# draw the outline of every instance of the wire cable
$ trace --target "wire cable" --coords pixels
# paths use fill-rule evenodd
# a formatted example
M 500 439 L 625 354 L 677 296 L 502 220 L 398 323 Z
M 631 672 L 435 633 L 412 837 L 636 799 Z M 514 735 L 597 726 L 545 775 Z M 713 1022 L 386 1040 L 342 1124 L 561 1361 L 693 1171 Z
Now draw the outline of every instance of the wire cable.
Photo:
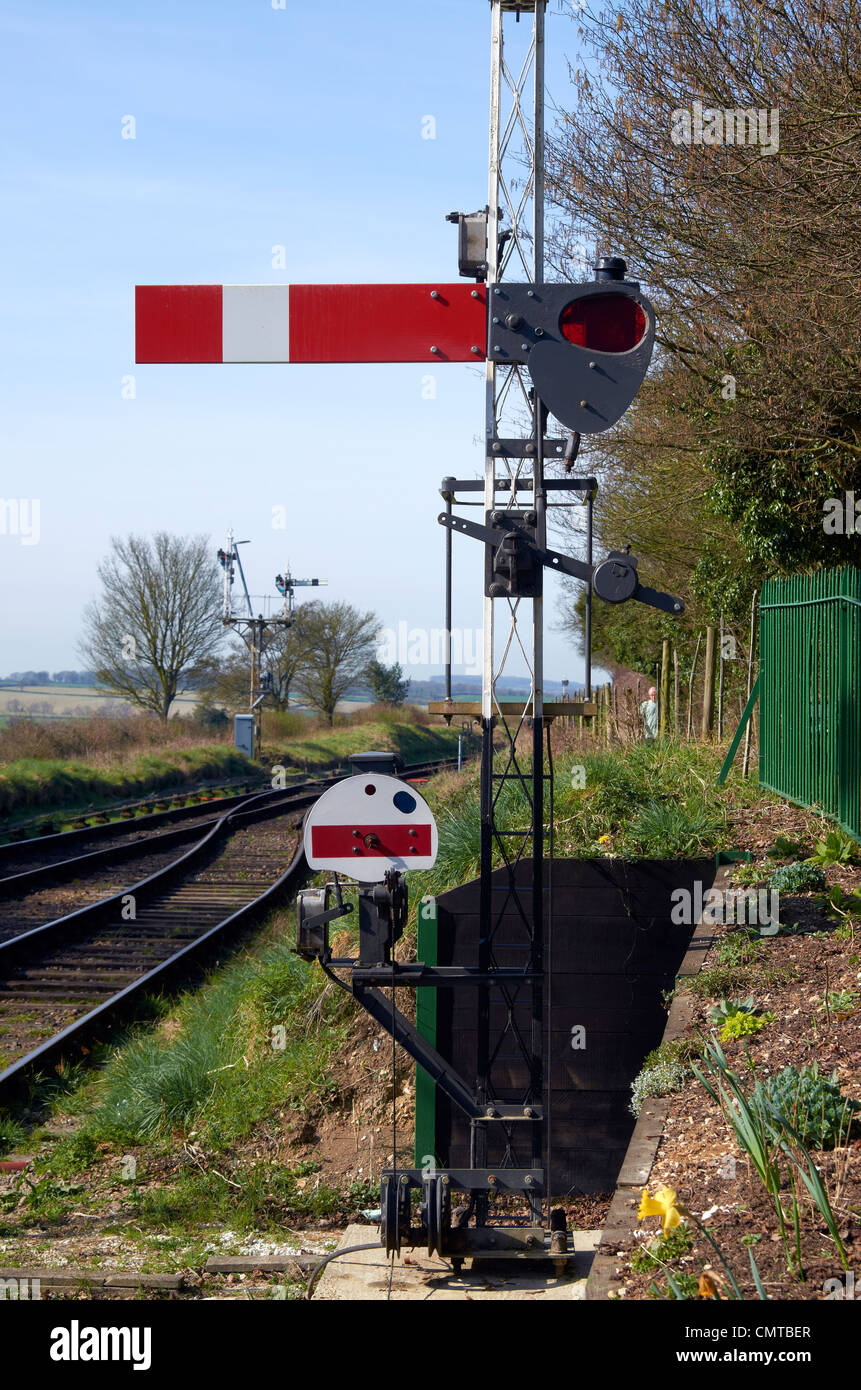
M 320 1261 L 313 1269 L 306 1283 L 306 1288 L 304 1296 L 304 1300 L 311 1300 L 313 1287 L 318 1277 L 329 1262 L 347 1255 L 374 1249 L 377 1250 L 381 1247 L 379 1241 L 375 1241 L 351 1246 L 332 1252 Z
M 392 946 L 392 958 L 391 962 L 392 980 L 391 988 L 392 1004 L 392 1156 L 395 1191 L 399 1196 L 397 1164 L 397 1120 L 396 1113 L 397 1091 L 397 1075 L 396 1012 L 396 987 L 395 982 L 396 964 L 394 954 L 394 946 Z M 387 1291 L 387 1302 L 391 1298 L 395 1252 L 392 1248 L 391 1255 Z M 399 1199 L 396 1208 L 398 1222 L 400 1218 Z
M 552 989 L 553 981 L 552 958 L 553 932 L 553 860 L 555 844 L 554 825 L 554 770 L 551 735 L 552 722 L 547 720 L 546 731 L 549 783 L 549 803 L 547 889 L 545 975 L 547 986 L 547 1042 L 546 1091 L 546 1174 L 547 1222 L 549 1230 L 552 1202 L 551 1179 L 552 1145 Z

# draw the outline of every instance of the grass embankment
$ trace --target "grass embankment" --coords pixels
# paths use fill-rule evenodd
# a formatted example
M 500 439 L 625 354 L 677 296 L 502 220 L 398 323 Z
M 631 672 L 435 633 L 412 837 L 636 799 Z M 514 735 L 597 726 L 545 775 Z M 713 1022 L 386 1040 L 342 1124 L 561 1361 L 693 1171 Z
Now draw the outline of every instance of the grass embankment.
M 708 855 L 735 844 L 738 816 L 756 805 L 777 804 L 777 798 L 759 791 L 755 781 L 745 782 L 733 775 L 722 789 L 715 784 L 722 757 L 718 749 L 669 742 L 645 744 L 619 751 L 590 752 L 563 737 L 554 758 L 554 853 L 561 857 L 685 857 Z M 436 894 L 478 875 L 480 859 L 479 768 L 471 764 L 461 775 L 447 774 L 435 781 L 431 799 L 438 805 L 439 855 L 435 868 L 427 873 L 411 875 L 411 895 Z M 496 820 L 501 829 L 511 830 L 528 822 L 529 808 L 525 791 L 517 782 L 504 783 L 496 804 Z M 519 766 L 527 779 L 532 776 L 529 753 L 519 757 Z M 493 857 L 497 867 L 504 862 L 498 844 Z M 545 823 L 549 826 L 549 809 L 545 803 Z
M 191 786 L 201 782 L 253 775 L 256 766 L 242 754 L 227 746 L 205 744 L 162 753 L 147 753 L 114 767 L 99 767 L 75 760 L 22 759 L 0 768 L 0 816 L 21 817 L 34 811 L 74 810 L 86 806 L 104 807 L 115 801 L 127 800 L 153 791 Z
M 101 808 L 151 792 L 187 787 L 196 783 L 254 774 L 261 769 L 226 743 L 211 742 L 207 735 L 189 733 L 189 721 L 168 722 L 165 745 L 145 744 L 146 751 L 134 752 L 143 726 L 148 739 L 158 731 L 157 721 L 136 720 L 123 738 L 123 721 L 101 733 L 90 726 L 92 757 L 20 757 L 0 764 L 0 815 L 13 821 L 38 813 L 62 810 L 72 813 L 86 807 Z M 409 764 L 454 755 L 457 744 L 456 730 L 426 727 L 411 709 L 389 713 L 375 709 L 376 718 L 360 717 L 326 728 L 299 715 L 280 722 L 298 730 L 287 739 L 264 744 L 262 762 L 270 767 L 280 765 L 291 771 L 320 771 L 339 766 L 351 753 L 374 749 L 393 749 Z M 32 724 L 27 736 L 34 749 L 41 746 L 43 730 Z M 87 733 L 86 729 L 69 733 L 70 747 Z M 96 720 L 78 722 L 94 727 Z
M 350 755 L 370 750 L 390 750 L 396 752 L 407 765 L 457 755 L 458 730 L 441 725 L 430 725 L 420 711 L 412 707 L 389 711 L 379 706 L 370 706 L 350 716 L 338 719 L 334 727 L 303 721 L 301 716 L 274 717 L 264 722 L 263 759 L 271 765 L 280 764 L 290 769 L 307 770 L 322 770 L 343 763 Z M 302 731 L 302 723 L 312 725 L 307 733 Z

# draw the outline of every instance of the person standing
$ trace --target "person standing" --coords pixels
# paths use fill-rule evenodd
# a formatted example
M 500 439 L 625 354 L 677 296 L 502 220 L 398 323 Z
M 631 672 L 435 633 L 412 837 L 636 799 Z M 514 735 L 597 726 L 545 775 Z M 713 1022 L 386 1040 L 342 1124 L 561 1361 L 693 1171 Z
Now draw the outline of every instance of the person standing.
M 654 686 L 649 688 L 647 699 L 640 704 L 640 714 L 643 724 L 643 736 L 645 741 L 651 741 L 657 739 L 658 727 L 658 714 L 657 691 Z

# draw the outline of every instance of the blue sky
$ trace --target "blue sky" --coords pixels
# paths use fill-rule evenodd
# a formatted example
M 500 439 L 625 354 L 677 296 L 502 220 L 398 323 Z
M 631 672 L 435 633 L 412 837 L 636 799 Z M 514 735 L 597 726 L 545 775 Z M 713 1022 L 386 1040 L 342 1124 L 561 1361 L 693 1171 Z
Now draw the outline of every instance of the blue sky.
M 254 542 L 242 552 L 253 592 L 272 591 L 276 570 L 329 578 L 328 596 L 376 610 L 385 626 L 440 627 L 443 621 L 443 533 L 436 521 L 443 475 L 477 476 L 482 469 L 483 377 L 480 369 L 457 364 L 437 370 L 436 399 L 423 398 L 424 366 L 134 366 L 133 287 L 136 282 L 237 283 L 457 280 L 454 230 L 443 218 L 452 209 L 470 210 L 486 202 L 489 6 L 481 0 L 432 0 L 427 4 L 288 1 L 282 11 L 267 0 L 149 0 L 146 5 L 6 1 L 0 21 L 0 142 L 4 215 L 0 224 L 0 436 L 3 498 L 40 499 L 40 540 L 0 533 L 0 579 L 7 602 L 0 670 L 75 667 L 82 606 L 96 593 L 96 567 L 112 535 L 157 530 L 209 534 L 220 545 L 228 525 Z M 457 537 L 455 626 L 480 625 L 480 546 Z M 547 26 L 550 96 L 567 101 L 567 60 L 577 40 L 571 17 L 552 13 Z M 582 663 L 562 636 L 547 631 L 546 675 L 577 680 Z M 272 529 L 273 508 L 287 507 L 287 529 Z M 286 247 L 287 271 L 271 267 L 276 246 Z M 555 620 L 556 590 L 548 582 L 548 628 Z M 422 121 L 436 120 L 436 139 L 422 139 Z M 126 116 L 135 117 L 135 139 L 121 138 Z M 134 375 L 135 399 L 123 399 L 124 378 Z

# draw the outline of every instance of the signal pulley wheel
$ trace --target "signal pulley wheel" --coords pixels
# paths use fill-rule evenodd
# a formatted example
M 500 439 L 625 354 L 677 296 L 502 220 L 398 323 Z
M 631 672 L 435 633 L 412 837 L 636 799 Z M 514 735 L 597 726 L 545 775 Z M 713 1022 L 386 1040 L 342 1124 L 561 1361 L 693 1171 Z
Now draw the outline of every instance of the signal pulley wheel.
M 639 581 L 636 566 L 629 557 L 619 554 L 611 554 L 608 558 L 596 566 L 592 578 L 592 590 L 603 600 L 610 603 L 620 603 L 630 600 L 636 591 Z
M 446 1243 L 446 1237 L 451 1227 L 451 1208 L 450 1185 L 445 1175 L 436 1175 L 427 1179 L 425 1183 L 425 1192 L 424 1211 L 427 1229 L 427 1246 L 429 1254 L 443 1254 Z
M 405 1178 L 400 1180 L 391 1175 L 384 1175 L 381 1181 L 381 1214 L 380 1241 L 387 1254 L 400 1252 L 403 1239 L 409 1232 L 410 1220 L 410 1190 L 408 1182 Z

